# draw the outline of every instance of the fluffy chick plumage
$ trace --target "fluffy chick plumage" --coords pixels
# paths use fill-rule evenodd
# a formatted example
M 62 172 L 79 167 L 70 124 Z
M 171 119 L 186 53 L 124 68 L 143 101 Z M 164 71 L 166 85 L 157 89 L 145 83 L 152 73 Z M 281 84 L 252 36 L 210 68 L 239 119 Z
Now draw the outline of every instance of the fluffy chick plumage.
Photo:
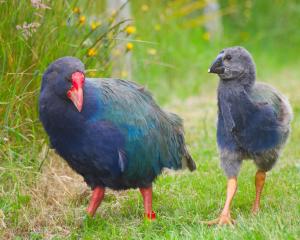
M 290 131 L 290 123 L 292 119 L 292 111 L 288 100 L 274 88 L 266 84 L 256 83 L 256 74 L 254 62 L 249 52 L 243 48 L 237 47 L 224 49 L 221 53 L 211 68 L 213 72 L 217 67 L 220 80 L 218 91 L 218 116 L 217 139 L 221 160 L 221 165 L 228 177 L 237 176 L 243 159 L 252 159 L 259 169 L 265 171 L 269 171 L 274 165 L 278 159 L 281 151 L 288 138 Z

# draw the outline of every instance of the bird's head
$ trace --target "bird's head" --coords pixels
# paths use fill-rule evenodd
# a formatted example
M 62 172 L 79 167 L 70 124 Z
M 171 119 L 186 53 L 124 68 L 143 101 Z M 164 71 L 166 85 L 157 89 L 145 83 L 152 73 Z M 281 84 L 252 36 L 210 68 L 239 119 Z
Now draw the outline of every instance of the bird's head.
M 84 65 L 79 59 L 72 57 L 64 57 L 58 59 L 49 65 L 43 76 L 41 91 L 42 90 L 47 87 L 47 91 L 53 91 L 55 95 L 61 98 L 72 102 L 75 106 L 78 111 L 81 112 L 83 104 L 83 89 L 85 80 L 84 71 Z
M 220 79 L 225 82 L 232 81 L 237 81 L 244 85 L 252 85 L 255 80 L 255 65 L 251 55 L 245 48 L 241 47 L 233 47 L 227 48 L 222 50 L 214 61 L 211 66 L 208 70 L 209 73 L 214 73 L 219 75 Z

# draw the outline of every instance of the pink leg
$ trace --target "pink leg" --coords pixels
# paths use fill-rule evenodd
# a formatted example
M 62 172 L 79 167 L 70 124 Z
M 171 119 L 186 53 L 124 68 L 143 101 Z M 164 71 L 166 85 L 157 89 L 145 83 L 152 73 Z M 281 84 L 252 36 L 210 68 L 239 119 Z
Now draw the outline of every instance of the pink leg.
M 92 195 L 88 208 L 87 207 L 87 212 L 89 216 L 93 217 L 96 211 L 103 199 L 104 198 L 105 188 L 101 187 L 96 187 L 93 191 Z
M 229 178 L 227 182 L 227 192 L 226 201 L 223 209 L 219 217 L 216 219 L 210 221 L 204 222 L 205 224 L 212 225 L 226 225 L 224 224 L 231 225 L 235 223 L 235 221 L 231 218 L 230 213 L 230 205 L 236 192 L 237 188 L 237 178 L 235 177 L 231 177 L 233 178 Z
M 156 216 L 155 212 L 153 211 L 152 210 L 152 187 L 148 187 L 150 188 L 140 188 L 140 191 L 143 197 L 144 203 L 145 217 L 149 220 L 155 220 Z

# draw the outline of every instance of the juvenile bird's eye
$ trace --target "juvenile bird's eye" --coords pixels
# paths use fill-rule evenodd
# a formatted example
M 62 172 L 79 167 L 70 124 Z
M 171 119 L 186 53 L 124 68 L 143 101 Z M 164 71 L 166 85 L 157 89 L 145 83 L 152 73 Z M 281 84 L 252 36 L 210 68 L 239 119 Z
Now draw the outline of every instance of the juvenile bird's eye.
M 232 56 L 231 58 L 231 55 L 226 55 L 225 58 L 227 60 L 231 60 Z

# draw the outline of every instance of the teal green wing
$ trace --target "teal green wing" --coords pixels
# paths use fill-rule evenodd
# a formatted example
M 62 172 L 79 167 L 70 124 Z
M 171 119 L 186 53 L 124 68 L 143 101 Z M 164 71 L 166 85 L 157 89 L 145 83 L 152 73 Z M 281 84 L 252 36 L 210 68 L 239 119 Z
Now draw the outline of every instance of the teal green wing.
M 182 121 L 177 115 L 163 111 L 154 101 L 150 93 L 141 86 L 133 82 L 115 79 L 103 79 L 97 81 L 96 84 L 99 89 L 99 94 L 104 107 L 103 114 L 100 119 L 113 123 L 122 133 L 125 139 L 125 148 L 123 152 L 126 165 L 126 174 L 137 178 L 139 174 L 150 175 L 158 175 L 163 168 L 181 169 L 187 165 L 192 171 L 196 166 L 187 151 L 184 140 Z
M 282 101 L 279 94 L 278 95 L 277 91 L 270 86 L 265 84 L 259 83 L 257 83 L 254 87 L 254 88 L 250 95 L 251 100 L 260 106 L 267 105 L 267 104 L 271 106 L 277 114 L 279 114 L 281 110 L 281 105 Z
M 292 118 L 292 112 L 291 107 L 288 101 L 285 96 L 284 96 L 280 93 L 274 88 L 266 84 L 262 83 L 257 83 L 254 87 L 254 88 L 250 95 L 251 100 L 257 104 L 257 105 L 262 107 L 264 106 L 268 106 L 273 110 L 277 117 L 277 120 L 282 123 L 285 124 L 290 122 Z

